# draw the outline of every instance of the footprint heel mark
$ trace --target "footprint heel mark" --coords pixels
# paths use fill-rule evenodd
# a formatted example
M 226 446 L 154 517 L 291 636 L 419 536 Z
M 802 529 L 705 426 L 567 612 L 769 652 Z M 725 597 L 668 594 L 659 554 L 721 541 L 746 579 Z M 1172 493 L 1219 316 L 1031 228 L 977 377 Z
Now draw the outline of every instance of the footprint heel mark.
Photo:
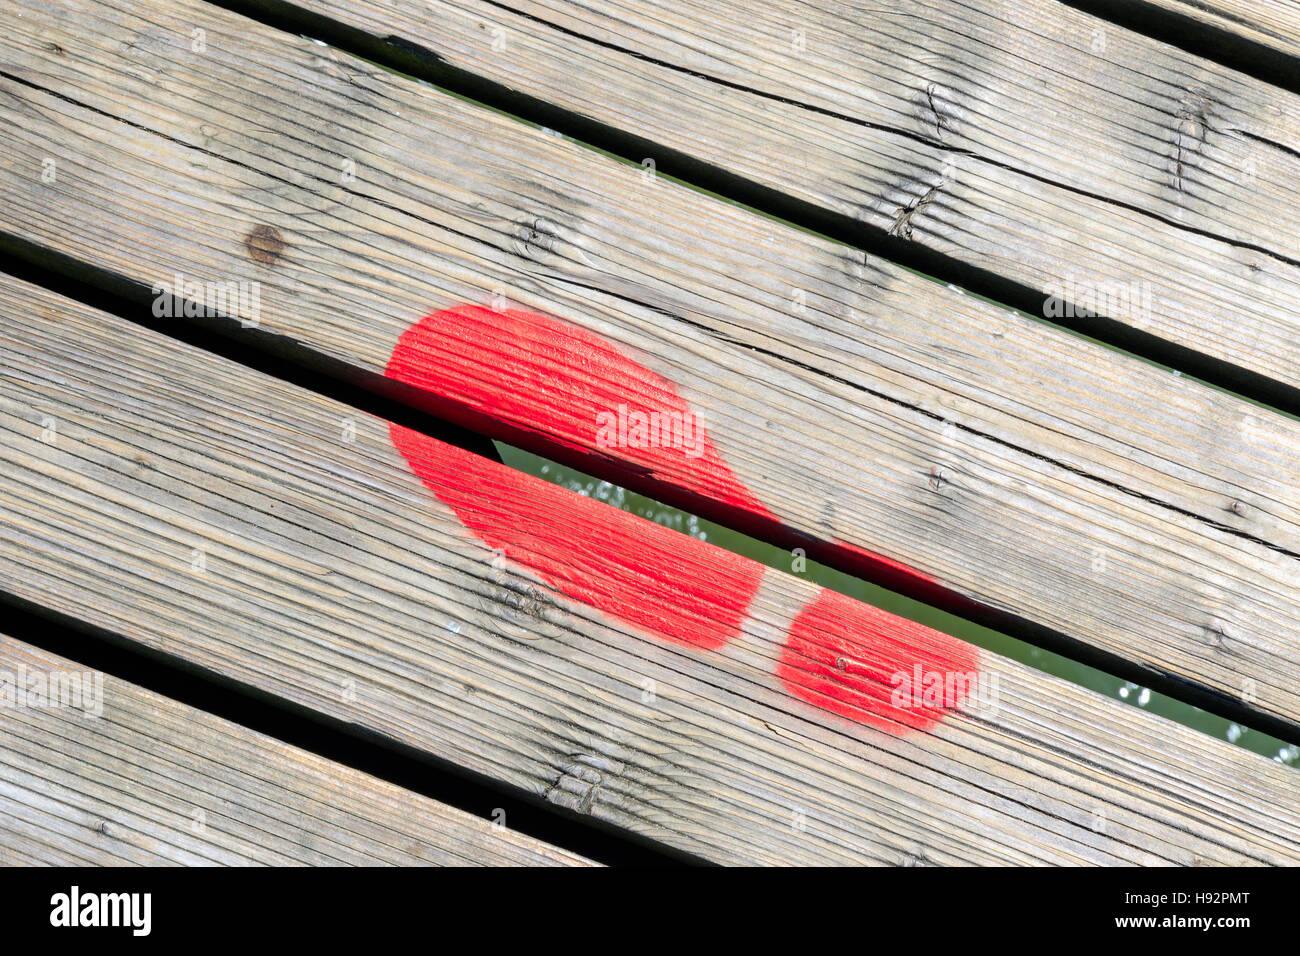
M 825 588 L 794 618 L 777 666 L 777 676 L 792 694 L 822 709 L 896 735 L 932 727 L 965 704 L 971 681 L 979 679 L 979 651 L 970 644 Z

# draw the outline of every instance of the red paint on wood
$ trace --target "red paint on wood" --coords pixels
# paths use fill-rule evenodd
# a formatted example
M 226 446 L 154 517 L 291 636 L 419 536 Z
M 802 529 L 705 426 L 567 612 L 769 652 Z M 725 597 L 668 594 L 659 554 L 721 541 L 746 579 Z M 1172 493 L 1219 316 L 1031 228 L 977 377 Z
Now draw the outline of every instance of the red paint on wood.
M 656 478 L 716 502 L 774 520 L 770 512 L 731 472 L 686 402 L 669 381 L 620 352 L 613 344 L 570 323 L 522 310 L 495 311 L 475 305 L 460 305 L 428 315 L 402 334 L 386 370 L 388 376 L 510 426 L 529 430 L 569 448 L 616 458 Z M 687 421 L 700 430 L 692 433 L 691 447 L 637 446 L 636 437 L 613 447 L 602 443 L 602 425 L 621 414 L 625 417 L 659 415 L 658 421 Z
M 761 579 L 763 567 L 717 547 L 395 424 L 390 426 L 392 440 L 418 477 L 488 546 L 502 550 L 507 558 L 534 572 L 564 594 L 671 641 L 709 650 L 722 646 L 738 632 Z
M 419 478 L 485 543 L 571 597 L 673 642 L 707 650 L 717 650 L 738 633 L 765 571 L 762 565 L 395 424 L 391 439 Z M 388 366 L 388 376 L 464 408 L 580 450 L 601 452 L 602 415 L 646 414 L 694 414 L 670 383 L 589 332 L 544 316 L 517 310 L 498 312 L 466 304 L 429 315 L 401 336 Z M 976 675 L 978 657 L 973 646 L 825 589 L 795 618 L 777 665 L 777 675 L 792 694 L 821 708 L 892 733 L 931 727 L 962 701 L 943 694 L 932 704 L 924 698 L 926 676 Z M 778 520 L 733 475 L 701 429 L 692 447 L 620 444 L 616 454 L 657 477 L 768 522 Z M 939 589 L 937 582 L 899 562 L 843 542 L 832 544 L 883 576 Z M 897 674 L 916 682 L 917 697 L 899 700 Z
M 978 675 L 978 652 L 972 645 L 833 591 L 824 590 L 794 619 L 777 667 L 777 674 L 789 691 L 802 699 L 839 715 L 896 734 L 912 729 L 926 730 L 962 705 L 965 695 L 959 685 Z M 944 692 L 927 699 L 926 690 L 933 690 L 933 674 L 943 683 Z

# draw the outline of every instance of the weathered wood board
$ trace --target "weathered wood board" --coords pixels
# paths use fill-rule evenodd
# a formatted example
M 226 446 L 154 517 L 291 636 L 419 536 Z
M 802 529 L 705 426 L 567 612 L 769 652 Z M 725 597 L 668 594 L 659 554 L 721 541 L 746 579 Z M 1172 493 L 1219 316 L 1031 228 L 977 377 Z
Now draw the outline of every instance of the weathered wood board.
M 383 421 L 12 279 L 0 277 L 0 529 L 0 589 L 208 670 L 701 857 L 735 863 L 1279 863 L 1300 861 L 1300 808 L 1292 769 L 887 615 L 701 542 Z M 971 669 L 989 692 L 923 709 L 874 697 L 864 673 L 940 660 Z
M 0 865 L 32 864 L 78 866 L 161 865 L 588 865 L 583 858 L 325 759 L 16 640 L 0 636 Z
M 599 339 L 670 385 L 704 425 L 719 457 L 715 470 L 599 445 L 592 417 L 558 440 L 552 427 L 561 410 L 593 408 L 571 369 L 505 408 L 497 374 L 529 359 L 504 353 L 505 334 L 452 357 L 452 386 L 403 391 L 405 400 L 762 535 L 796 533 L 814 556 L 852 571 L 888 566 L 1143 667 L 1295 728 L 1300 709 L 1299 430 L 1294 422 L 923 280 L 847 248 L 786 228 L 387 74 L 360 60 L 204 5 L 60 2 L 10 4 L 0 39 L 0 98 L 15 121 L 0 128 L 0 228 L 148 286 L 186 280 L 255 283 L 258 328 L 382 386 L 397 340 L 423 315 L 456 303 L 501 301 L 556 317 L 564 330 L 551 349 Z M 600 385 L 606 405 L 652 400 L 643 383 L 627 376 Z
M 373 40 L 426 49 L 425 70 L 464 71 L 618 131 L 662 164 L 671 150 L 822 209 L 882 237 L 949 262 L 926 267 L 966 278 L 971 269 L 1034 291 L 1056 318 L 1103 337 L 1114 335 L 1084 308 L 1228 367 L 1202 371 L 1278 401 L 1300 406 L 1300 351 L 1295 303 L 1300 299 L 1300 234 L 1295 217 L 1276 212 L 1300 207 L 1300 97 L 1049 0 L 888 0 L 870 3 L 714 0 L 526 0 L 502 4 L 493 0 L 298 0 L 250 5 L 301 8 L 361 30 Z M 1068 314 L 1047 300 L 1053 295 L 1074 303 Z M 1268 382 L 1292 391 L 1285 400 Z

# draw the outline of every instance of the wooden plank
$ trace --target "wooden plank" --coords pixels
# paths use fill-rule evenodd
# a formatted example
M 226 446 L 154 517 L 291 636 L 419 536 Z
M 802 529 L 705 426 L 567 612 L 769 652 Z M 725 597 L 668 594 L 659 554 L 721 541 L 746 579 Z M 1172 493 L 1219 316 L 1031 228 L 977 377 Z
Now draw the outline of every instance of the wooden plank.
M 460 344 L 442 371 L 398 395 L 446 416 L 857 571 L 898 568 L 901 585 L 934 582 L 951 593 L 1137 665 L 1157 686 L 1201 690 L 1215 706 L 1242 708 L 1277 732 L 1294 737 L 1300 712 L 1300 507 L 1297 423 L 932 283 L 870 257 L 712 200 L 383 72 L 359 60 L 206 6 L 30 2 L 0 35 L 0 91 L 16 121 L 0 130 L 7 160 L 0 168 L 0 228 L 147 286 L 189 280 L 258 282 L 259 332 L 303 349 L 373 387 L 390 389 L 394 349 L 420 316 L 458 303 L 495 302 L 556 317 L 532 367 L 519 318 L 506 336 L 457 322 L 437 341 Z M 674 392 L 706 427 L 716 457 L 697 459 L 601 445 L 596 410 L 660 404 Z M 553 363 L 556 349 L 603 355 L 605 365 Z M 501 370 L 518 374 L 524 397 L 501 391 Z M 56 157 L 57 181 L 41 182 L 44 160 Z M 190 50 L 194 29 L 204 30 L 205 54 Z
M 590 865 L 583 858 L 276 740 L 6 636 L 0 646 L 0 865 Z
M 841 232 L 859 231 L 918 255 L 922 270 L 948 272 L 1093 334 L 1153 336 L 1202 373 L 1299 408 L 1300 358 L 1294 304 L 1300 296 L 1300 234 L 1295 217 L 1275 212 L 1300 207 L 1300 98 L 1051 0 L 889 0 L 867 3 L 723 0 L 597 0 L 469 0 L 248 0 L 250 8 L 300 9 L 335 20 L 404 55 L 412 45 L 427 51 L 420 69 L 450 81 L 458 70 L 548 103 L 628 137 L 662 164 L 675 152 L 831 213 Z M 1062 315 L 1053 295 L 1119 322 L 1118 331 L 1081 312 Z
M 0 589 L 206 669 L 704 858 L 735 863 L 1280 863 L 1300 860 L 1300 808 L 1292 769 L 883 613 L 626 513 L 383 421 L 5 277 L 0 279 L 0 477 Z M 888 667 L 922 666 L 972 674 L 982 691 L 922 705 L 881 696 Z

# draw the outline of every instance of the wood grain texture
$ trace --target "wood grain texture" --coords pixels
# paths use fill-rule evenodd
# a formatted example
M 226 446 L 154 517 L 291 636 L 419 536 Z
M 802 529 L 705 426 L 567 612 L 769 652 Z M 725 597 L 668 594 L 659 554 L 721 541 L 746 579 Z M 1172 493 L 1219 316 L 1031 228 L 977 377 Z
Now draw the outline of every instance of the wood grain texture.
M 503 300 L 598 336 L 675 386 L 701 419 L 730 472 L 775 516 L 770 520 L 603 447 L 558 442 L 531 417 L 493 415 L 452 395 L 410 390 L 399 397 L 757 534 L 798 534 L 813 554 L 848 570 L 878 569 L 872 553 L 970 599 L 1274 718 L 1294 732 L 1300 712 L 1300 462 L 1297 423 L 927 281 L 854 250 L 776 224 L 380 71 L 367 63 L 201 4 L 29 2 L 10 5 L 0 41 L 0 96 L 14 121 L 0 129 L 0 228 L 150 287 L 180 273 L 192 280 L 260 282 L 259 332 L 300 346 L 378 389 L 398 338 L 425 314 L 458 303 Z M 59 169 L 55 183 L 41 182 L 47 158 Z M 563 408 L 575 397 L 559 390 L 546 399 Z M 205 53 L 192 51 L 193 30 L 204 30 Z
M 6 682 L 6 702 L 0 714 L 0 865 L 116 866 L 121 865 L 587 865 L 582 858 L 390 784 L 107 675 L 94 676 L 82 665 L 7 637 L 0 637 L 0 674 Z M 83 678 L 75 694 L 58 698 L 60 705 L 14 706 L 14 686 L 24 692 L 53 679 Z
M 345 23 L 376 39 L 420 46 L 441 60 L 427 68 L 462 70 L 812 204 L 896 242 L 1050 295 L 1061 295 L 1143 333 L 1293 388 L 1300 384 L 1295 304 L 1300 298 L 1300 233 L 1294 216 L 1277 214 L 1300 206 L 1300 98 L 1050 0 L 886 0 L 882 2 L 700 2 L 696 0 L 361 0 L 276 0 Z M 1091 297 L 1090 291 L 1132 287 L 1151 297 L 1140 305 Z M 1093 319 L 1080 318 L 1084 331 L 1100 328 Z
M 768 569 L 738 633 L 717 649 L 683 646 L 579 603 L 482 543 L 411 471 L 391 443 L 386 422 L 5 277 L 0 279 L 0 459 L 0 588 L 270 694 L 349 722 L 572 809 L 714 861 L 744 863 L 1279 863 L 1300 861 L 1300 808 L 1290 768 L 970 647 L 983 678 L 997 680 L 992 706 L 960 708 L 936 723 L 887 732 L 792 695 L 776 674 L 792 622 L 845 612 L 811 583 Z M 644 528 L 645 541 L 676 540 L 682 580 L 697 580 L 749 561 L 482 459 L 474 483 L 480 507 L 527 517 L 517 488 L 545 489 L 542 507 L 604 509 Z M 619 559 L 600 536 L 574 542 L 572 561 L 596 569 Z M 841 598 L 852 614 L 872 614 L 868 606 Z

